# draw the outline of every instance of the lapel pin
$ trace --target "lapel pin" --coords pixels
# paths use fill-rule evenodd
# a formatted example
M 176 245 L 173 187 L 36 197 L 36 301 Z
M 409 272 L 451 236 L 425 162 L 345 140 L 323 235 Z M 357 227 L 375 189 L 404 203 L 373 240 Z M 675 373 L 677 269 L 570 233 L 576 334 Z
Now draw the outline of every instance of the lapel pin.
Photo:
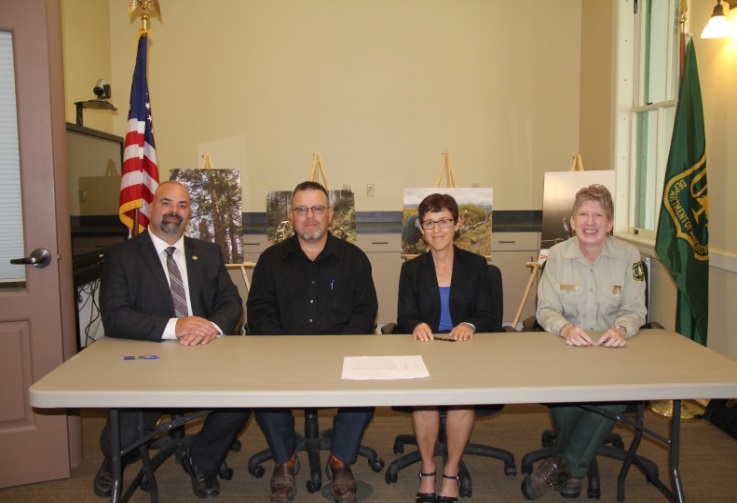
M 197 261 L 198 260 L 198 256 L 197 255 L 193 255 L 192 258 L 193 261 Z

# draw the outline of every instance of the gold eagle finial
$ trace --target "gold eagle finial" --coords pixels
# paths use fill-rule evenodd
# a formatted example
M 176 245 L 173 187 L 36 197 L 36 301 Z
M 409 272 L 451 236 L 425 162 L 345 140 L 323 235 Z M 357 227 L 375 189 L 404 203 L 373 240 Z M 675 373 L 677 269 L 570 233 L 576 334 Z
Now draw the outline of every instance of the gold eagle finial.
M 160 19 L 160 10 L 158 0 L 129 0 L 128 12 L 132 15 L 139 9 L 142 23 L 142 31 L 148 31 L 148 21 L 150 16 L 159 17 Z

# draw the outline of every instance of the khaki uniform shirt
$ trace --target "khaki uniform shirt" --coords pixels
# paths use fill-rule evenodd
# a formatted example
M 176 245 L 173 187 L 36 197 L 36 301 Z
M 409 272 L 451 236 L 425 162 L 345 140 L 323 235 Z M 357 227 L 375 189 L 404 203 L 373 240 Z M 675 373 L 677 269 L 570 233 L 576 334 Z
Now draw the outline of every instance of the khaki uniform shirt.
M 645 290 L 646 286 L 643 267 L 639 251 L 630 244 L 610 236 L 593 265 L 590 265 L 580 250 L 577 236 L 551 248 L 538 288 L 537 322 L 548 332 L 558 334 L 565 324 L 571 323 L 587 330 L 606 330 L 616 325 L 626 328 L 628 337 L 636 334 L 646 320 Z

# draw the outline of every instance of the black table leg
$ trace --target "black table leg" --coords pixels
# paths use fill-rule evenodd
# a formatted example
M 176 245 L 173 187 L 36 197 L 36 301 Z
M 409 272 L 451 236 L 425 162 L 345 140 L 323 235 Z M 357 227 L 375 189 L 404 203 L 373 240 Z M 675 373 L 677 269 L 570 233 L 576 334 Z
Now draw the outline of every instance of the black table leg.
M 119 409 L 109 409 L 109 417 L 111 437 L 111 446 L 112 456 L 111 460 L 112 468 L 112 482 L 110 499 L 111 503 L 116 503 L 120 500 L 122 492 L 122 456 L 121 449 L 120 428 Z
M 671 440 L 669 462 L 673 494 L 675 500 L 681 503 L 685 502 L 679 468 L 680 442 L 681 404 L 682 406 L 682 400 L 673 400 L 671 428 Z

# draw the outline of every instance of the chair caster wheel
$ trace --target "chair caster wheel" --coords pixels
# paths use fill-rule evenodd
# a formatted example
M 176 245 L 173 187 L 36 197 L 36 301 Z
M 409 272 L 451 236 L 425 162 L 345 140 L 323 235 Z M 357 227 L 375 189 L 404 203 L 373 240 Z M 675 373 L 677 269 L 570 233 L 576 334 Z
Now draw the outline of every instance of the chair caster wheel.
M 369 465 L 372 470 L 373 471 L 378 473 L 379 472 L 384 468 L 385 464 L 384 460 L 379 458 L 371 462 L 369 462 Z
M 226 480 L 231 480 L 233 477 L 234 473 L 233 469 L 229 468 L 222 470 L 219 474 L 220 478 Z
M 396 473 L 390 473 L 388 470 L 385 475 L 385 480 L 387 484 L 394 483 L 396 483 L 398 478 Z
M 312 480 L 308 480 L 306 483 L 306 487 L 309 493 L 314 493 L 317 491 L 319 491 L 322 485 L 321 483 L 317 483 Z
M 393 453 L 396 454 L 400 454 L 404 453 L 404 445 L 403 443 L 395 442 L 393 445 Z
M 231 444 L 230 451 L 235 452 L 240 452 L 241 448 L 242 448 L 242 444 L 240 440 L 236 440 Z
M 505 476 L 509 477 L 510 476 L 516 476 L 517 472 L 516 466 L 512 464 L 508 465 L 505 465 L 504 470 Z
M 151 489 L 150 486 L 149 482 L 146 477 L 142 478 L 142 479 L 139 484 L 139 488 L 143 491 L 149 493 Z
M 261 478 L 265 474 L 265 470 L 263 466 L 262 465 L 258 465 L 254 467 L 249 467 L 249 473 L 252 475 L 257 478 Z

